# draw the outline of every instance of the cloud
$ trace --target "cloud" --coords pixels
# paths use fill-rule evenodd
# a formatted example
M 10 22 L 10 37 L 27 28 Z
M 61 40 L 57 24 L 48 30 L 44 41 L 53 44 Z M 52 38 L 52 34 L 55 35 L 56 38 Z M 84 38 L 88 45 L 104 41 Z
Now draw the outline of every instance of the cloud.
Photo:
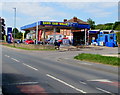
M 119 0 L 0 0 L 3 2 L 119 2 Z
M 90 4 L 83 2 L 63 2 L 65 3 L 61 2 L 63 3 L 58 3 L 61 7 L 65 7 L 71 9 L 83 9 Z
M 88 10 L 85 11 L 91 14 L 92 15 L 94 15 L 94 17 L 106 17 L 112 14 L 112 12 L 105 11 L 101 9 L 96 9 L 98 8 L 94 9 L 95 8 Z
M 0 15 L 2 15 L 2 3 L 0 3 Z
M 62 7 L 77 11 L 81 11 L 85 13 L 89 13 L 87 14 L 99 17 L 106 17 L 112 14 L 114 12 L 109 10 L 115 7 L 117 7 L 118 3 L 119 2 L 67 2 L 65 3 L 59 3 L 61 6 Z
M 31 2 L 33 3 L 26 2 L 28 3 L 24 3 L 20 2 L 22 3 L 15 2 L 17 3 L 12 2 L 14 3 L 4 3 L 3 11 L 6 10 L 4 11 L 12 12 L 13 8 L 15 7 L 16 8 L 18 13 L 22 13 L 23 15 L 32 16 L 37 16 L 35 17 L 40 16 L 45 16 L 45 15 L 49 16 L 47 15 L 51 16 L 58 15 L 62 14 L 62 16 L 68 15 L 66 13 L 62 12 L 56 12 L 58 11 L 53 8 L 48 6 L 44 6 L 40 3 L 35 3 Z

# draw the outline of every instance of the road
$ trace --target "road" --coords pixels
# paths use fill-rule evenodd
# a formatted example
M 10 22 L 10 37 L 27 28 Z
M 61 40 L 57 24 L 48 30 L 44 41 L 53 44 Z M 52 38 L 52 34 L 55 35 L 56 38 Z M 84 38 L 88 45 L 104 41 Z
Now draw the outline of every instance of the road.
M 10 48 L 3 46 L 2 51 L 2 90 L 4 95 L 15 95 L 13 94 L 20 95 L 53 95 L 56 93 L 62 95 L 67 95 L 67 93 L 69 93 L 68 95 L 71 93 L 78 93 L 73 95 L 80 95 L 83 93 L 92 93 L 96 95 L 100 93 L 106 95 L 116 95 L 118 92 L 119 87 L 118 68 L 101 64 L 92 63 L 75 60 L 72 57 L 78 53 L 82 52 L 69 51 L 65 52 L 59 51 L 30 51 L 15 49 Z M 32 94 L 35 93 L 37 94 Z M 42 93 L 44 94 L 39 94 Z

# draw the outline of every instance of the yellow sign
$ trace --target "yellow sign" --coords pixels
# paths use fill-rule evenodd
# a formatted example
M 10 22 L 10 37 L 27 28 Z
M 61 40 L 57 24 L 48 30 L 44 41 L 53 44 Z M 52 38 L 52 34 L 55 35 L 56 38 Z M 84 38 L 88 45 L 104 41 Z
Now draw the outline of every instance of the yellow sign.
M 50 22 L 44 21 L 43 20 L 42 25 L 49 25 L 62 26 L 67 26 L 68 24 L 69 23 L 59 22 Z

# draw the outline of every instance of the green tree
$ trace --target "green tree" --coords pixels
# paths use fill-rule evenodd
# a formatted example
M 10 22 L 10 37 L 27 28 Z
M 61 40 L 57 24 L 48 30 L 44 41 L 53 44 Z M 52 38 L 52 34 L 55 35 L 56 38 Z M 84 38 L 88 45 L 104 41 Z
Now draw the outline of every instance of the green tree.
M 19 39 L 22 39 L 22 32 L 18 32 L 16 36 L 18 36 L 15 38 Z
M 113 30 L 120 30 L 120 20 L 119 22 L 115 22 L 113 26 Z
M 113 23 L 108 23 L 104 24 L 99 24 L 95 26 L 95 29 L 108 30 L 112 30 L 113 28 Z
M 119 45 L 120 43 L 120 32 L 118 32 L 116 33 L 117 37 L 117 41 Z
M 103 24 L 99 24 L 95 26 L 95 29 L 99 29 L 103 30 L 104 29 L 104 25 Z
M 88 20 L 87 18 L 87 23 L 89 23 L 89 24 L 91 28 L 91 29 L 95 29 L 95 21 L 93 21 L 90 17 Z
M 12 34 L 13 32 L 13 38 L 15 36 L 15 39 L 22 39 L 22 32 L 21 32 L 16 28 L 14 28 Z M 15 32 L 15 35 L 14 34 Z
M 14 28 L 12 32 L 14 38 L 16 39 L 19 32 L 20 31 L 16 28 Z
M 26 30 L 24 36 L 26 38 L 27 33 L 31 32 L 28 30 Z

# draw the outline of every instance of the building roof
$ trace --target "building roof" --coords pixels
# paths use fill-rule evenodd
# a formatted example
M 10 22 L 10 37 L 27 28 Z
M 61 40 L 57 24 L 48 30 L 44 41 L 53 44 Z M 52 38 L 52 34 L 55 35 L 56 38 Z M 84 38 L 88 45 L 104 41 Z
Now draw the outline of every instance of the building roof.
M 40 21 L 30 24 L 23 26 L 19 29 L 24 30 L 35 30 L 37 25 L 38 25 L 38 28 L 41 29 L 51 29 L 49 28 L 53 29 L 55 27 L 64 28 L 68 29 L 69 28 L 77 28 L 86 29 L 90 29 L 90 25 L 88 23 L 81 20 L 76 17 L 73 17 L 73 19 L 71 19 L 67 21 L 67 20 L 63 22 L 58 22 L 44 21 Z
M 81 19 L 76 18 L 78 17 L 74 17 L 71 19 L 64 22 L 69 22 L 82 24 L 90 24 L 86 22 L 81 20 Z

